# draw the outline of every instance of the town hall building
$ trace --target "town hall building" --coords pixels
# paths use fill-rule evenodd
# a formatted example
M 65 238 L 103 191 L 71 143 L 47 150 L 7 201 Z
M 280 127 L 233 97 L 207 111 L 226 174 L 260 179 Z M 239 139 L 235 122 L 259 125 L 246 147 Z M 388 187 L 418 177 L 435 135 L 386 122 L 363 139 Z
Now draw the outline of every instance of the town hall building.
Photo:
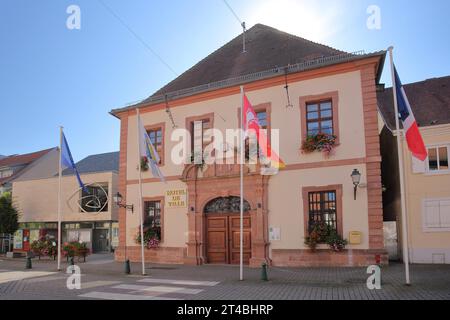
M 160 240 L 159 248 L 145 248 L 146 262 L 170 264 L 239 264 L 240 165 L 236 164 L 176 164 L 171 160 L 174 147 L 179 143 L 171 138 L 175 129 L 185 129 L 192 133 L 201 122 L 202 146 L 212 141 L 207 129 L 239 129 L 241 100 L 240 86 L 244 86 L 245 93 L 255 109 L 260 125 L 269 131 L 279 129 L 279 155 L 287 166 L 274 175 L 261 175 L 260 165 L 244 165 L 244 261 L 253 268 L 265 263 L 275 266 L 361 266 L 388 261 L 383 242 L 383 218 L 380 143 L 376 93 L 385 60 L 385 51 L 370 53 L 347 53 L 288 34 L 259 23 L 246 32 L 244 53 L 242 34 L 207 57 L 144 101 L 138 104 L 110 111 L 121 122 L 120 147 L 119 190 L 123 203 L 134 207 L 121 208 L 119 212 L 119 246 L 115 252 L 117 261 L 140 261 L 140 246 L 137 240 L 140 228 L 140 213 L 145 221 L 150 220 Z M 161 158 L 159 165 L 167 183 L 153 177 L 150 169 L 143 173 L 143 199 L 139 199 L 139 158 L 137 138 L 137 107 L 144 125 Z M 320 242 L 315 251 L 304 243 L 316 221 L 323 221 L 349 242 L 343 251 L 336 252 Z M 322 136 L 333 137 L 332 152 L 312 151 L 306 146 Z M 138 212 L 140 200 L 144 212 Z M 320 150 L 318 143 L 312 146 Z

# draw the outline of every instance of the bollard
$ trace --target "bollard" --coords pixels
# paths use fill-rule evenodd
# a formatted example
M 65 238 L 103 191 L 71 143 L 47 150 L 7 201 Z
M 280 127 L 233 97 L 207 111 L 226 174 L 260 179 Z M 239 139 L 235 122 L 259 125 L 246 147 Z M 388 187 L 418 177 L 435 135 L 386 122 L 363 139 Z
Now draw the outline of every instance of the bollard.
M 26 260 L 26 269 L 32 269 L 32 262 L 31 257 L 27 257 Z
M 384 283 L 382 281 L 382 260 L 381 255 L 376 255 L 375 258 L 376 264 L 380 269 L 380 284 Z
M 267 267 L 268 267 L 266 263 L 263 263 L 262 265 L 261 276 L 261 280 L 264 281 L 268 281 Z
M 129 274 L 131 273 L 130 262 L 131 261 L 127 260 L 125 262 L 125 274 Z

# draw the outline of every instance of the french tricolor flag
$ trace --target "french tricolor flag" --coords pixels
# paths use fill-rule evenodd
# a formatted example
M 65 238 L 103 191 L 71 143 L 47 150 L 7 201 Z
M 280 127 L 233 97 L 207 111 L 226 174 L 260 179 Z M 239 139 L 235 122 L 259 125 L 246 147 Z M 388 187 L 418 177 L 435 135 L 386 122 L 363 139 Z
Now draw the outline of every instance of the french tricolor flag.
M 396 84 L 396 92 L 398 107 L 399 116 L 402 122 L 405 133 L 408 146 L 413 156 L 421 161 L 425 161 L 428 157 L 427 150 L 425 146 L 416 121 L 414 116 L 409 102 L 402 84 L 399 76 L 396 69 L 394 68 L 395 72 Z

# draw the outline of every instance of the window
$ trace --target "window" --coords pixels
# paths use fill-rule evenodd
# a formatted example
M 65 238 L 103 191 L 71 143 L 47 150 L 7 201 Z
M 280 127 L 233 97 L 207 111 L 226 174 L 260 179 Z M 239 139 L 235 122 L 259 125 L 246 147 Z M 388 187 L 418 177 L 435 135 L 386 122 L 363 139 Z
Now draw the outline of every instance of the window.
M 268 129 L 268 118 L 267 111 L 265 108 L 264 110 L 258 111 L 256 113 L 258 120 L 259 123 L 262 129 Z
M 12 176 L 13 174 L 13 170 L 3 170 L 5 171 L 0 171 L 0 178 L 7 178 Z
M 81 191 L 81 208 L 86 212 L 108 212 L 108 187 L 109 186 L 105 185 L 100 186 L 87 186 L 86 189 Z
M 423 201 L 423 226 L 424 232 L 435 232 L 450 231 L 450 198 L 445 199 L 428 199 Z
M 310 136 L 316 135 L 319 133 L 325 133 L 330 135 L 334 135 L 333 124 L 333 112 L 332 103 L 331 99 L 326 101 L 311 103 L 307 103 L 306 108 L 306 115 L 307 135 Z
M 329 186 L 311 187 L 303 187 L 302 190 L 303 208 L 304 220 L 304 235 L 307 236 L 314 227 L 316 223 L 324 223 L 333 228 L 337 231 L 339 235 L 343 235 L 343 209 L 342 205 L 343 189 L 343 185 L 327 185 Z
M 340 145 L 339 114 L 339 91 L 334 91 L 310 96 L 302 96 L 299 98 L 301 129 L 301 140 L 304 141 L 308 136 L 315 135 L 319 133 L 330 134 L 336 136 L 336 144 Z
M 267 141 L 270 146 L 271 138 L 271 103 L 263 103 L 253 107 L 255 111 L 261 129 L 266 130 Z M 251 151 L 256 153 L 250 154 L 250 141 L 248 137 L 245 142 L 246 152 L 246 158 L 249 159 L 260 159 L 262 150 L 261 150 L 259 144 L 256 149 Z M 241 111 L 239 107 L 238 112 L 238 121 L 240 126 L 241 121 L 240 118 L 241 114 L 240 113 Z
M 447 146 L 436 146 L 438 147 L 434 147 L 428 148 L 428 171 L 431 172 L 436 172 L 449 171 L 449 150 L 450 148 Z
M 324 191 L 322 192 L 308 192 L 308 208 L 309 206 L 308 215 L 309 215 L 308 222 L 308 232 L 311 232 L 316 224 L 324 222 L 329 226 L 337 230 L 337 206 L 336 191 Z
M 153 201 L 144 201 L 144 227 L 146 230 L 150 230 L 154 231 L 160 240 L 162 240 L 162 200 L 155 200 L 157 201 L 151 200 Z
M 147 126 L 146 129 L 149 136 L 150 140 L 155 148 L 160 158 L 159 166 L 160 165 L 164 165 L 164 144 L 165 124 L 163 123 L 151 126 Z

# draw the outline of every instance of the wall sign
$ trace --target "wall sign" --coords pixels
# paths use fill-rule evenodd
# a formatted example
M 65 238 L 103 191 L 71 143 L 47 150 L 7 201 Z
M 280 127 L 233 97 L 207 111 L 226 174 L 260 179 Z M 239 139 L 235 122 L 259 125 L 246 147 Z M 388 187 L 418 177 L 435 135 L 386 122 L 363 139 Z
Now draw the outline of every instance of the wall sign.
M 281 239 L 281 232 L 280 228 L 272 227 L 270 227 L 269 230 L 269 240 L 272 241 L 280 241 Z
M 19 250 L 23 249 L 23 230 L 17 230 L 15 234 L 14 235 L 14 249 L 18 249 Z
M 166 208 L 170 209 L 177 208 L 187 208 L 187 190 L 185 189 L 176 189 L 172 190 L 167 190 L 165 199 L 166 201 Z

